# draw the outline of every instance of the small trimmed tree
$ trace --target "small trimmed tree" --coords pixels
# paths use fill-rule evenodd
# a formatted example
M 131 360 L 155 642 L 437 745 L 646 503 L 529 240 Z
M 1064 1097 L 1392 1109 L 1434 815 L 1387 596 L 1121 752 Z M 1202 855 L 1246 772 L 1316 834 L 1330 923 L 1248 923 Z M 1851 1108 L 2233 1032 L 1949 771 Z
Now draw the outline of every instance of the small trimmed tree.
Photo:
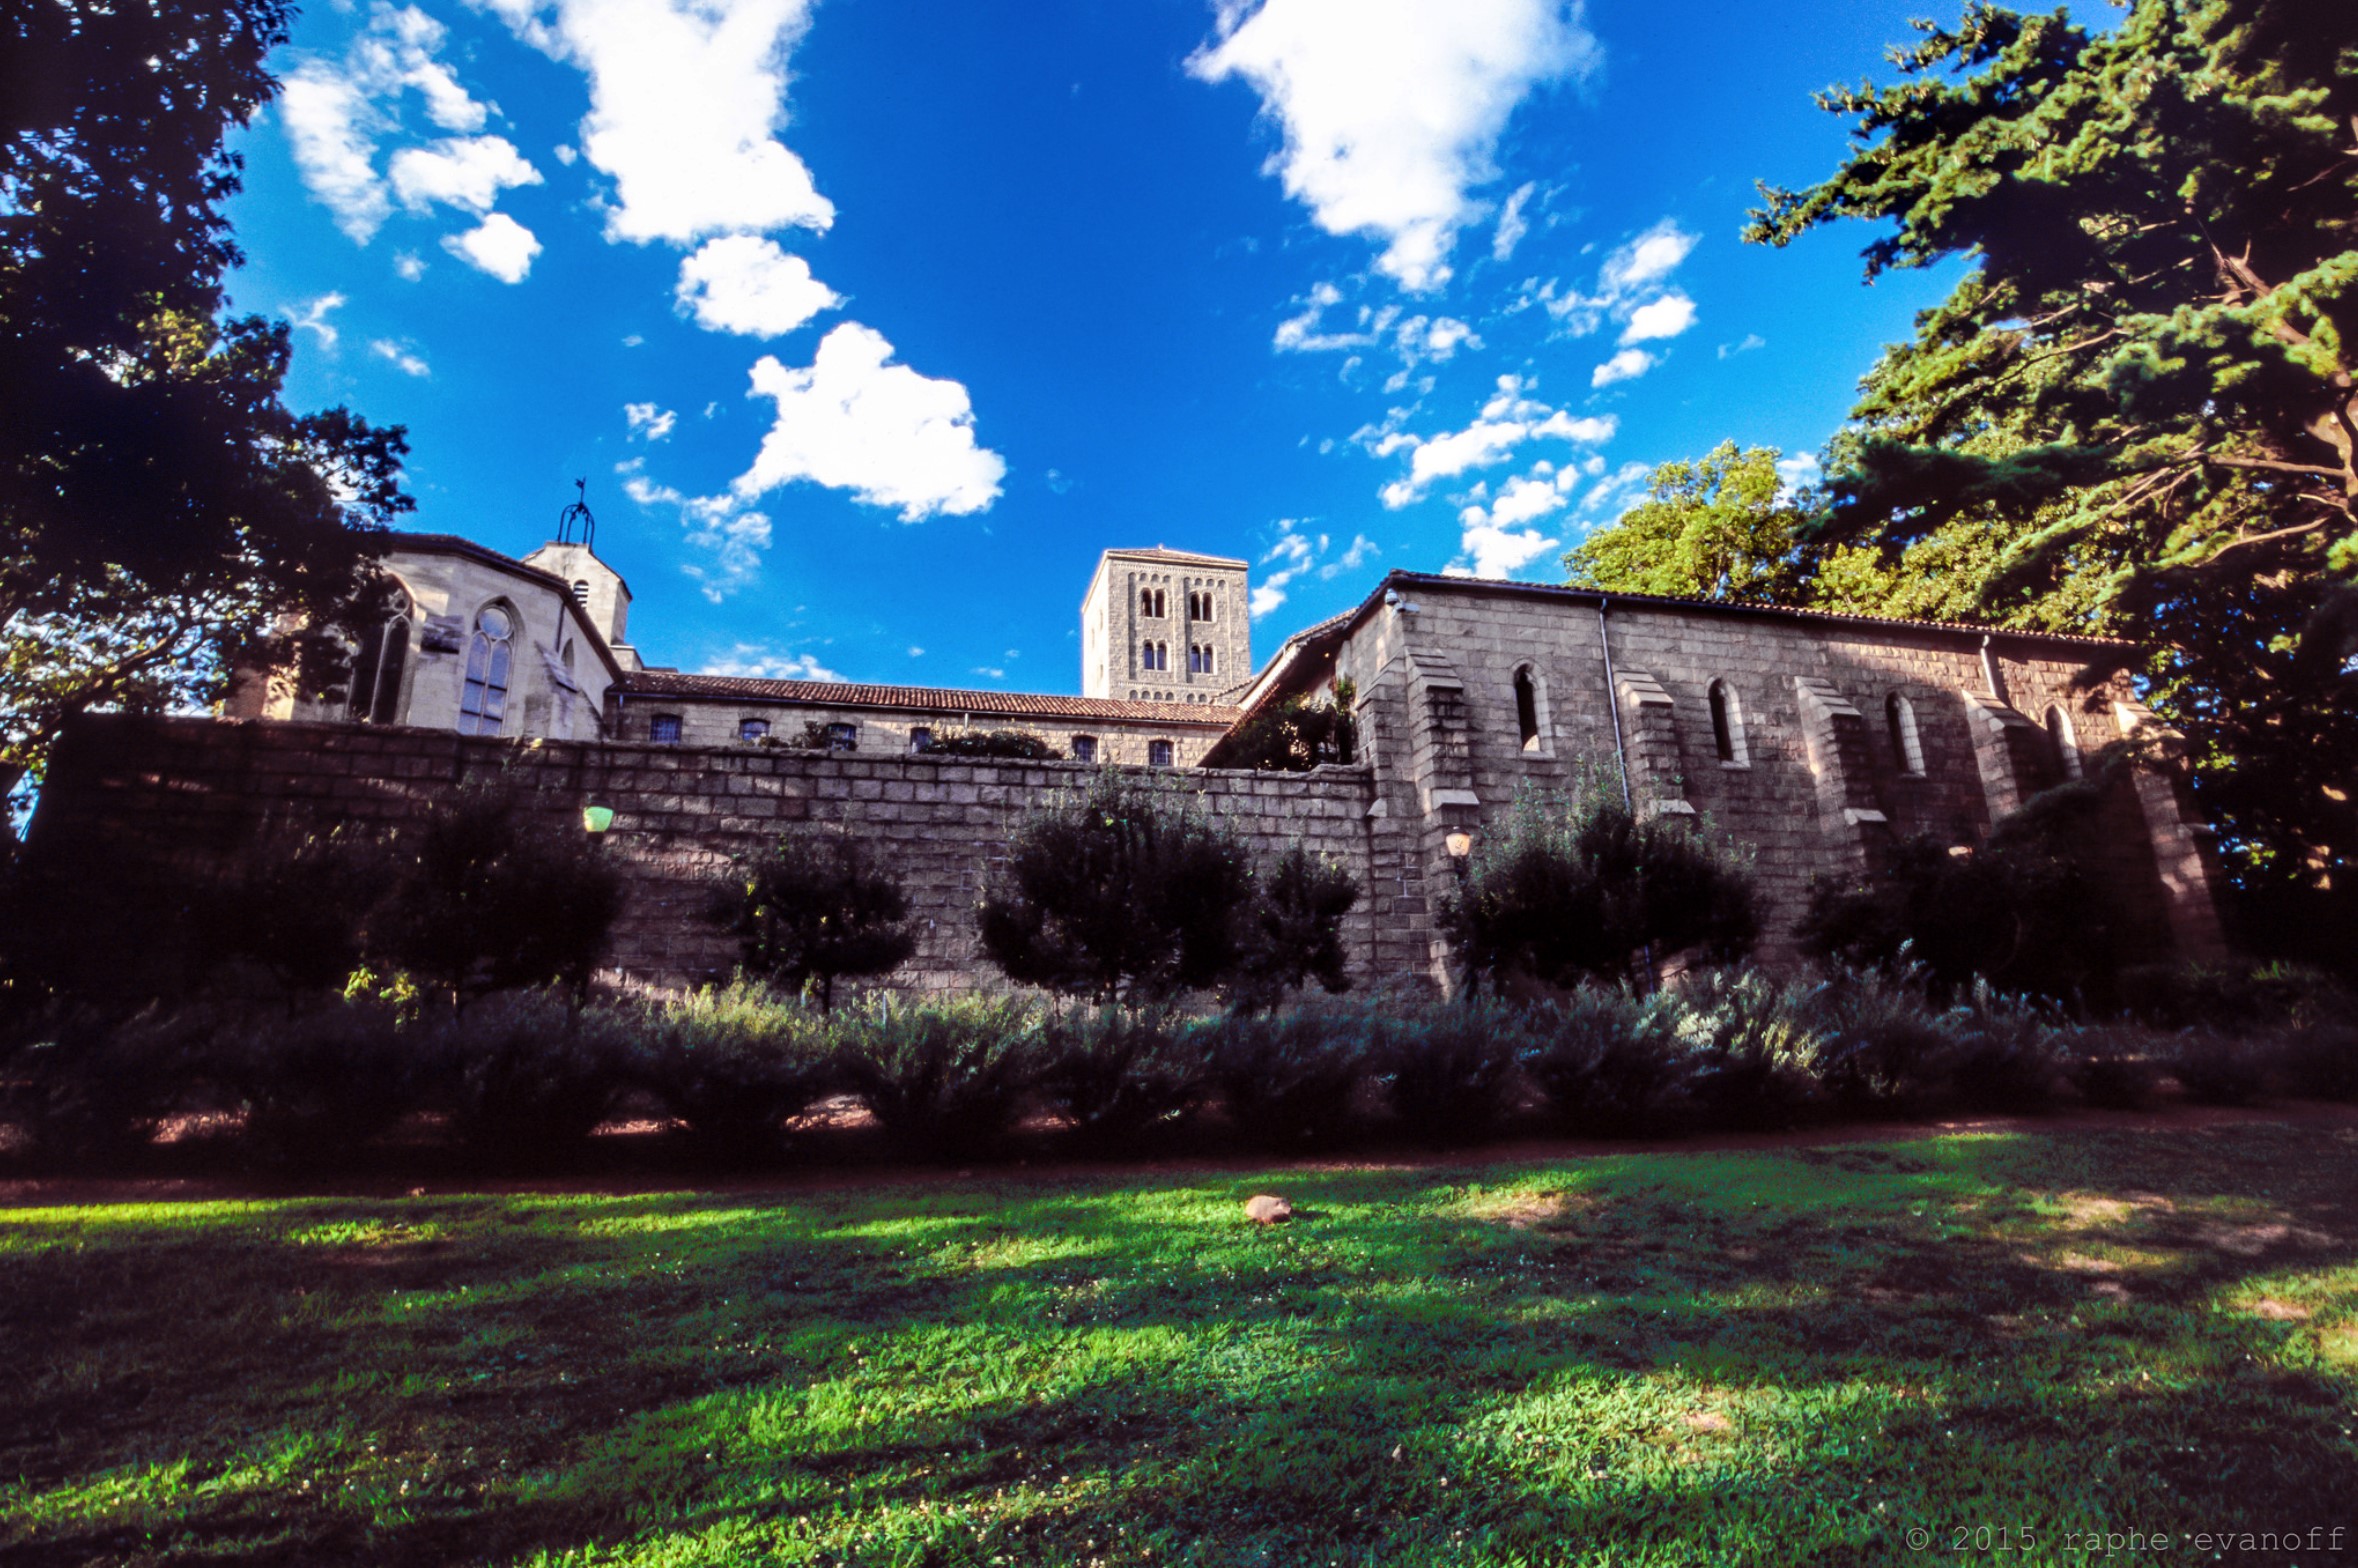
M 837 978 L 887 973 L 909 959 L 917 943 L 899 880 L 872 865 L 861 842 L 845 834 L 804 831 L 786 833 L 768 852 L 740 868 L 721 895 L 720 916 L 741 940 L 745 973 L 798 991 L 815 984 L 822 1009 L 830 1011 Z
M 1711 961 L 1730 961 L 1749 952 L 1759 929 L 1749 875 L 1732 852 L 1705 832 L 1662 817 L 1640 818 L 1623 801 L 1611 772 L 1589 769 L 1569 793 L 1528 788 L 1518 794 L 1501 829 L 1476 848 L 1441 911 L 1441 926 L 1468 975 L 1501 985 L 1512 974 L 1567 988 L 1589 980 L 1624 981 L 1643 950 L 1663 954 L 1697 948 Z
M 1289 847 L 1263 879 L 1246 913 L 1242 960 L 1236 988 L 1238 1000 L 1247 1005 L 1269 1005 L 1284 991 L 1301 989 L 1313 978 L 1330 994 L 1350 989 L 1341 937 L 1341 921 L 1358 900 L 1360 890 L 1345 867 L 1332 860 L 1315 857 L 1299 845 Z

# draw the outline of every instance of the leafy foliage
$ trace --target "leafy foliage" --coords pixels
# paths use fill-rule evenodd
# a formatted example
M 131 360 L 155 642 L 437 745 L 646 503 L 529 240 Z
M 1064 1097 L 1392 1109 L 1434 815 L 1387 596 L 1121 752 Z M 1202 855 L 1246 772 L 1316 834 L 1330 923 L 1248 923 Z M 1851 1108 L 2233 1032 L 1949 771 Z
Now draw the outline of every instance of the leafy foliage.
M 1208 1071 L 1232 1124 L 1251 1147 L 1274 1151 L 1320 1148 L 1342 1141 L 1358 1121 L 1362 1085 L 1379 1061 L 1381 1020 L 1373 1010 L 1306 1005 L 1275 1014 L 1228 1013 L 1208 1026 Z
M 1314 856 L 1297 844 L 1288 848 L 1258 884 L 1257 893 L 1245 911 L 1241 960 L 1234 988 L 1239 1006 L 1272 1006 L 1285 991 L 1299 991 L 1314 978 L 1327 993 L 1339 994 L 1350 988 L 1341 936 L 1342 921 L 1359 898 L 1359 887 L 1342 864 Z
M 1388 1016 L 1378 1065 L 1388 1085 L 1393 1115 L 1411 1139 L 1436 1147 L 1477 1143 L 1494 1133 L 1514 1108 L 1520 1058 L 1527 1047 L 1531 1022 L 1527 1012 L 1490 999 L 1469 997 L 1456 1002 L 1405 1007 Z
M 622 1022 L 608 1011 L 570 1006 L 570 999 L 547 989 L 495 996 L 466 1011 L 454 1013 L 436 1024 L 423 1050 L 429 1101 L 445 1108 L 462 1143 L 478 1157 L 502 1165 L 539 1165 L 561 1156 L 583 1140 L 609 1112 L 626 1080 L 628 1042 Z
M 1080 791 L 1032 814 L 1017 828 L 1006 864 L 997 872 L 978 912 L 984 952 L 1013 980 L 1109 1001 L 1117 997 L 1153 998 L 1220 983 L 1240 960 L 1239 916 L 1253 892 L 1253 873 L 1245 846 L 1207 817 L 1199 801 L 1107 769 Z
M 1207 1096 L 1205 1031 L 1187 1027 L 1177 1015 L 1160 1008 L 1074 1008 L 1049 1015 L 1041 1023 L 1042 1068 L 1039 1086 L 1069 1118 L 1074 1142 L 1105 1152 L 1136 1150 L 1142 1140 L 1173 1131 Z
M 913 1152 L 941 1158 L 963 1158 L 995 1152 L 1007 1137 L 1042 1071 L 1041 1041 L 1033 1015 L 1025 1003 L 971 997 L 925 1007 L 897 1009 L 850 1027 L 842 1037 L 842 1067 L 848 1082 L 896 1141 Z
M 1694 947 L 1716 962 L 1742 955 L 1756 938 L 1757 920 L 1748 875 L 1732 853 L 1701 832 L 1660 817 L 1641 819 L 1625 805 L 1604 769 L 1586 771 L 1571 794 L 1529 788 L 1519 792 L 1500 827 L 1477 845 L 1441 911 L 1441 926 L 1469 974 L 1499 982 L 1516 975 L 1567 988 L 1586 980 L 1619 981 L 1649 944 L 1659 956 Z
M 636 1074 L 688 1128 L 709 1154 L 723 1160 L 755 1159 L 776 1152 L 784 1140 L 783 1122 L 836 1088 L 843 1074 L 831 1058 L 829 1037 L 818 1018 L 759 985 L 741 979 L 722 989 L 707 987 L 688 996 L 649 1006 L 628 1023 L 635 1040 Z
M 1641 998 L 1620 987 L 1584 986 L 1533 1017 L 1521 1064 L 1525 1075 L 1544 1097 L 1551 1120 L 1559 1130 L 1591 1136 L 1626 1137 L 1675 1131 L 1689 1123 L 1693 1059 L 1677 1032 L 1683 1008 L 1676 995 L 1665 991 Z
M 379 606 L 364 534 L 410 508 L 397 483 L 404 436 L 341 409 L 298 417 L 279 400 L 291 346 L 286 324 L 224 316 L 223 274 L 241 261 L 221 205 L 240 188 L 240 159 L 222 147 L 225 134 L 247 125 L 276 89 L 264 60 L 287 36 L 292 9 L 278 0 L 193 0 L 164 6 L 12 5 L 0 21 L 0 795 L 42 762 L 67 716 L 100 704 L 154 710 L 218 698 L 234 661 L 296 662 L 307 687 L 332 682 L 337 625 L 361 625 Z
M 217 1031 L 208 1053 L 208 1068 L 245 1108 L 244 1142 L 264 1162 L 307 1169 L 330 1167 L 419 1107 L 431 1087 L 432 1055 L 421 1038 L 427 1031 L 389 1004 L 339 1002 L 308 1008 L 285 1018 L 248 1020 Z
M 997 729 L 988 731 L 960 730 L 937 732 L 926 748 L 927 753 L 955 757 L 995 758 L 1025 760 L 1058 760 L 1064 754 L 1046 739 L 1031 732 L 1012 729 Z
M 887 973 L 907 960 L 917 947 L 904 892 L 896 878 L 871 865 L 864 843 L 848 834 L 805 830 L 786 833 L 766 854 L 741 867 L 722 892 L 719 915 L 742 940 L 742 964 L 747 973 L 798 991 L 815 984 L 822 1008 L 832 1008 L 837 978 Z
M 1563 558 L 1573 583 L 1631 592 L 1745 602 L 1772 602 L 1791 599 L 1800 578 L 1799 546 L 1812 514 L 1800 498 L 1789 494 L 1776 448 L 1743 448 L 1727 440 L 1699 460 L 1665 463 L 1649 473 L 1647 498 L 1624 512 L 1611 525 L 1594 530 Z
M 197 888 L 191 917 L 206 962 L 245 960 L 268 970 L 288 992 L 299 995 L 341 988 L 361 964 L 366 951 L 369 917 L 387 893 L 392 869 L 383 844 L 351 831 L 285 832 L 265 823 L 223 870 Z
M 1355 691 L 1351 681 L 1339 679 L 1327 698 L 1290 697 L 1260 706 L 1219 743 L 1218 765 L 1229 768 L 1305 772 L 1322 765 L 1352 763 L 1357 757 L 1357 722 L 1354 711 Z

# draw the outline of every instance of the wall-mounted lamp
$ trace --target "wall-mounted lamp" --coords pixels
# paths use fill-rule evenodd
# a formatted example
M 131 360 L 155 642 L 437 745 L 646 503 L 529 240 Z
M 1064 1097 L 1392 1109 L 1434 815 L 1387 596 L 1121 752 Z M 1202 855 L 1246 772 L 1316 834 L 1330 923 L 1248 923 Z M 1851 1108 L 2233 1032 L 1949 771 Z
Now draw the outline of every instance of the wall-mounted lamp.
M 615 816 L 615 808 L 593 805 L 582 808 L 582 822 L 586 831 L 594 835 L 603 834 L 610 830 Z
M 1473 842 L 1472 835 L 1466 831 L 1461 829 L 1448 832 L 1444 839 L 1445 848 L 1450 856 L 1457 859 L 1464 859 L 1470 854 Z

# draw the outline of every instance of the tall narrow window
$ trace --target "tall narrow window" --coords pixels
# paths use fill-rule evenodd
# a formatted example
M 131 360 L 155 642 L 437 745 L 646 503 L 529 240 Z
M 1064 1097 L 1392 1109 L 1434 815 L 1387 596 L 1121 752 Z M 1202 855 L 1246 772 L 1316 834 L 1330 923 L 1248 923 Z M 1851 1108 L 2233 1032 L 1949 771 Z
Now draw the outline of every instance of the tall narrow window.
M 1539 750 L 1541 741 L 1536 688 L 1531 671 L 1526 667 L 1515 671 L 1513 686 L 1521 749 L 1530 752 Z
M 1148 747 L 1148 766 L 1159 768 L 1167 768 L 1173 765 L 1173 746 L 1169 740 L 1150 740 Z
M 358 722 L 392 723 L 398 711 L 401 684 L 411 635 L 409 615 L 402 612 L 368 631 L 353 658 L 348 695 L 349 716 Z
M 462 734 L 498 734 L 502 730 L 511 672 L 515 623 L 513 612 L 501 604 L 487 605 L 478 614 L 468 654 L 458 727 Z
M 649 741 L 658 744 L 678 744 L 682 737 L 682 717 L 675 714 L 657 714 L 649 718 Z
M 1082 763 L 1095 763 L 1097 759 L 1097 742 L 1095 737 L 1087 735 L 1077 735 L 1071 740 L 1070 747 L 1072 760 Z
M 590 585 L 587 580 L 575 580 L 571 586 L 572 594 L 577 604 L 586 608 L 589 599 Z
M 1200 620 L 1207 624 L 1213 623 L 1215 619 L 1214 595 L 1207 591 L 1199 595 L 1201 606 Z
M 1743 766 L 1748 760 L 1740 703 L 1736 692 L 1723 681 L 1713 680 L 1707 688 L 1707 700 L 1717 758 L 1724 765 Z
M 1202 650 L 1202 673 L 1209 674 L 1216 673 L 1215 664 L 1215 653 L 1212 645 L 1205 645 Z
M 1887 695 L 1886 706 L 1887 729 L 1893 763 L 1903 774 L 1920 775 L 1925 771 L 1919 736 L 1912 705 L 1906 697 L 1895 692 Z
M 2059 776 L 2065 779 L 2078 779 L 2082 773 L 2081 759 L 2075 736 L 2068 718 L 2060 707 L 2051 705 L 2046 711 L 2045 722 L 2053 761 Z

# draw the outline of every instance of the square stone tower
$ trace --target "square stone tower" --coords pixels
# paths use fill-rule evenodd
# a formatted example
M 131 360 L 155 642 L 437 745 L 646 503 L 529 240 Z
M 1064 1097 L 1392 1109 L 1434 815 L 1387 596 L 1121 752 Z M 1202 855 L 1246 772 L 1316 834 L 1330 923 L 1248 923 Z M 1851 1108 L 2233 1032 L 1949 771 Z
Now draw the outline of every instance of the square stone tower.
M 1244 684 L 1252 675 L 1247 561 L 1156 548 L 1105 550 L 1083 602 L 1081 626 L 1084 696 L 1114 699 L 1212 704 L 1221 693 Z

